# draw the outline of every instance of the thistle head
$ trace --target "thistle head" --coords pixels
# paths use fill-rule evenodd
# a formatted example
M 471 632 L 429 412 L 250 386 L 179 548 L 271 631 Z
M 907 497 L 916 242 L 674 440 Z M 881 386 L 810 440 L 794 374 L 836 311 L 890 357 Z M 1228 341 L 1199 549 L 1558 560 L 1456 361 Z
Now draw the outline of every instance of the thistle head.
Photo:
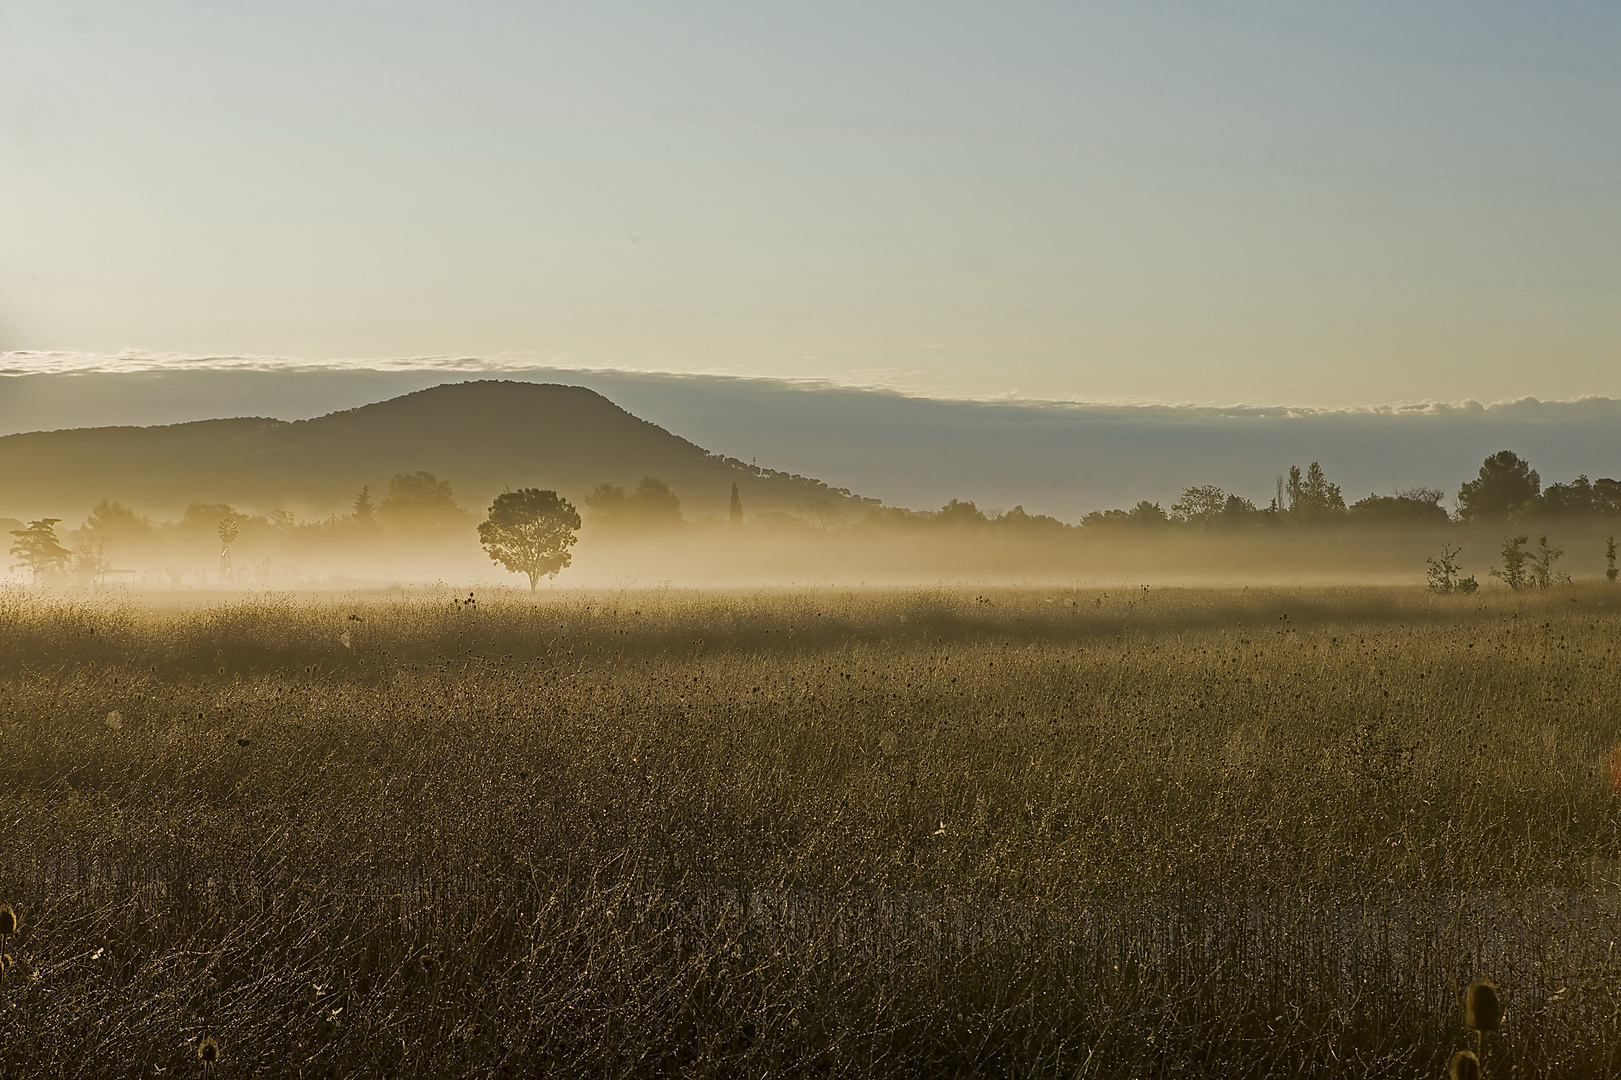
M 0 905 L 0 937 L 9 936 L 16 933 L 19 921 L 16 913 L 10 904 Z
M 198 1059 L 205 1065 L 213 1065 L 219 1061 L 221 1054 L 221 1045 L 213 1036 L 205 1036 L 198 1044 L 197 1053 Z
M 1480 1061 L 1474 1052 L 1469 1050 L 1461 1050 L 1453 1054 L 1449 1062 L 1448 1071 L 1449 1080 L 1480 1080 L 1482 1074 Z
M 1503 1015 L 1501 1003 L 1496 987 L 1488 979 L 1476 979 L 1466 990 L 1464 996 L 1464 1021 L 1466 1027 L 1479 1032 L 1496 1031 L 1501 1025 Z

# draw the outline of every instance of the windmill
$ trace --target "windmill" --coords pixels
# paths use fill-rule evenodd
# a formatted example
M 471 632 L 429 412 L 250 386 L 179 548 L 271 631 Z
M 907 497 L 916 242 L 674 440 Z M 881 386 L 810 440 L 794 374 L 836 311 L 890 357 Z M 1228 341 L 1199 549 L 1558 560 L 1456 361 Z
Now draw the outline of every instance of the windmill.
M 220 575 L 222 579 L 230 579 L 233 575 L 233 569 L 230 546 L 238 536 L 238 523 L 235 514 L 230 514 L 222 519 L 218 528 L 218 534 L 222 544 L 222 550 L 220 558 Z

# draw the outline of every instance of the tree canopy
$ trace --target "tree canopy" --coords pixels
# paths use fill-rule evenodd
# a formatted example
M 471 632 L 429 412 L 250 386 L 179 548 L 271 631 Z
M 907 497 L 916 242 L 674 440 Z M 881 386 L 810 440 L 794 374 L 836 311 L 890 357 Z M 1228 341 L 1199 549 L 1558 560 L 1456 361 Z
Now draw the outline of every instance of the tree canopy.
M 19 562 L 13 565 L 12 569 L 26 569 L 37 579 L 68 566 L 72 557 L 70 552 L 62 546 L 55 532 L 55 526 L 60 522 L 59 518 L 45 518 L 30 521 L 24 529 L 10 531 L 17 539 L 10 548 L 10 554 L 18 558 Z
M 1231 524 L 1259 519 L 1260 512 L 1251 500 L 1228 492 L 1215 485 L 1201 485 L 1185 489 L 1179 499 L 1171 505 L 1170 520 L 1199 525 Z M 1151 512 L 1140 502 L 1134 512 L 1143 523 L 1153 523 Z
M 662 479 L 645 475 L 635 489 L 628 493 L 622 486 L 609 483 L 600 484 L 584 500 L 593 522 L 614 529 L 653 529 L 674 527 L 682 523 L 681 500 Z
M 446 527 L 466 522 L 469 516 L 454 500 L 450 484 L 429 472 L 420 470 L 412 473 L 397 473 L 389 481 L 388 494 L 379 508 L 382 515 L 395 523 L 410 526 Z
M 488 518 L 477 527 L 480 542 L 491 559 L 511 572 L 526 574 L 533 592 L 541 576 L 553 577 L 571 564 L 570 548 L 576 543 L 581 521 L 575 507 L 552 490 L 526 488 L 499 494 L 491 506 Z
M 1584 473 L 1571 482 L 1551 484 L 1541 492 L 1537 508 L 1540 514 L 1552 517 L 1608 516 L 1621 514 L 1621 482 L 1606 477 L 1592 482 Z
M 1459 517 L 1467 521 L 1501 519 L 1533 502 L 1539 495 L 1541 487 L 1539 474 L 1513 451 L 1501 450 L 1485 459 L 1476 478 L 1463 484 L 1458 495 Z
M 1111 525 L 1130 525 L 1146 527 L 1166 526 L 1171 520 L 1162 507 L 1156 502 L 1141 500 L 1131 510 L 1115 509 L 1088 512 L 1081 520 L 1081 526 L 1092 527 Z
M 1290 520 L 1304 524 L 1319 523 L 1344 514 L 1346 507 L 1339 487 L 1328 481 L 1320 464 L 1314 460 L 1303 475 L 1298 466 L 1291 466 L 1286 486 L 1287 510 Z
M 1363 524 L 1402 526 L 1409 525 L 1446 525 L 1449 520 L 1446 510 L 1439 505 L 1445 493 L 1436 488 L 1413 488 L 1399 491 L 1392 495 L 1371 494 L 1353 504 L 1347 511 L 1351 520 Z
M 84 531 L 110 539 L 121 539 L 145 536 L 152 532 L 152 524 L 148 519 L 138 514 L 123 503 L 103 498 L 92 508 L 83 525 Z

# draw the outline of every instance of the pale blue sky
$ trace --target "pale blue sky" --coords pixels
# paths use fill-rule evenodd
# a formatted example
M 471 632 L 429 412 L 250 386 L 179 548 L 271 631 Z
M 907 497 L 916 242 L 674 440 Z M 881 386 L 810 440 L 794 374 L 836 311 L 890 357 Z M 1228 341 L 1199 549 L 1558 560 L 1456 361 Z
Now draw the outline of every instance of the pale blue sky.
M 511 353 L 570 366 L 819 377 L 951 395 L 1317 405 L 1621 393 L 1621 9 L 1612 3 L 515 4 L 491 3 L 0 2 L 0 348 L 270 354 L 307 358 Z

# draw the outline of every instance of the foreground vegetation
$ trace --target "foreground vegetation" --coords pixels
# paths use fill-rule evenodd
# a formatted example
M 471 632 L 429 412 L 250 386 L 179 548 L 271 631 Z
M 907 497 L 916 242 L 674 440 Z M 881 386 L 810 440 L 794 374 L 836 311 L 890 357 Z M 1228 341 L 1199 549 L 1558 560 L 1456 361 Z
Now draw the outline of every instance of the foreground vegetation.
M 1621 589 L 1600 586 L 1436 597 L 1414 589 L 673 593 L 285 598 L 171 607 L 0 592 L 0 897 L 21 915 L 0 986 L 0 1076 L 200 1076 L 197 1047 L 218 1039 L 217 1075 L 1438 1076 L 1464 1036 L 1457 992 L 1479 974 L 1504 987 L 1509 1021 L 1487 1044 L 1494 1075 L 1621 1075 L 1621 959 L 1615 952 L 1621 822 L 1608 765 L 1621 728 Z

